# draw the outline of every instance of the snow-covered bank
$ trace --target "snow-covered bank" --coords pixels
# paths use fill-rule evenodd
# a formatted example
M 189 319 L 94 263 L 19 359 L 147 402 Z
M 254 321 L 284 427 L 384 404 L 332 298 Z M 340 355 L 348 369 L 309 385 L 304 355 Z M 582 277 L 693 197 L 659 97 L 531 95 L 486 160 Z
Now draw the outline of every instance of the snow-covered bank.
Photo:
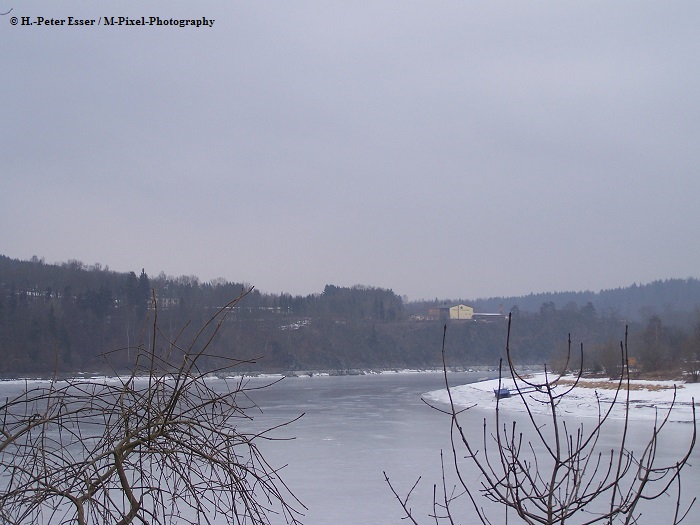
M 581 379 L 580 384 L 559 400 L 558 409 L 560 414 L 581 417 L 592 417 L 597 418 L 600 410 L 606 411 L 614 400 L 616 382 L 597 379 Z M 634 420 L 652 420 L 656 417 L 664 417 L 673 402 L 674 394 L 674 381 L 653 381 L 633 380 L 630 387 L 629 398 L 629 419 Z M 474 405 L 483 408 L 495 408 L 496 404 L 494 389 L 498 388 L 499 380 L 495 379 L 450 388 L 455 406 L 462 407 Z M 669 420 L 675 422 L 692 422 L 693 418 L 692 406 L 694 397 L 696 405 L 700 400 L 700 383 L 690 384 L 676 384 L 676 397 Z M 502 387 L 511 389 L 512 397 L 500 399 L 498 407 L 502 410 L 511 410 L 525 412 L 524 400 L 514 392 L 514 384 L 511 378 L 501 380 Z M 544 396 L 530 392 L 523 394 L 534 414 L 549 414 L 549 405 L 538 401 L 545 400 Z M 619 394 L 610 416 L 615 419 L 624 419 L 625 413 L 626 390 L 622 390 Z M 439 390 L 426 393 L 423 397 L 431 403 L 449 403 L 449 398 L 446 390 Z M 555 388 L 555 393 L 561 393 L 572 387 L 565 381 Z M 544 374 L 531 377 L 532 382 L 544 383 Z M 573 381 L 573 377 L 563 379 Z

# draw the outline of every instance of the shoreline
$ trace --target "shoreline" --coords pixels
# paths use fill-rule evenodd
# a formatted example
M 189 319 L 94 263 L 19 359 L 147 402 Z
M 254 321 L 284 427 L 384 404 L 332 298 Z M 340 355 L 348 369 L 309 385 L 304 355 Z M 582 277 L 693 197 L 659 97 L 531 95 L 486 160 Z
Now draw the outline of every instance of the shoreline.
M 207 375 L 205 379 L 263 378 L 274 378 L 287 377 L 291 378 L 324 377 L 358 376 L 392 374 L 444 373 L 443 368 L 410 368 L 388 367 L 386 368 L 349 369 L 333 370 L 302 370 L 275 372 L 265 372 L 261 371 L 236 374 L 217 374 Z M 39 383 L 55 381 L 60 382 L 74 381 L 109 380 L 125 379 L 131 377 L 129 373 L 110 375 L 98 372 L 78 372 L 74 374 L 60 374 L 54 378 L 50 376 L 27 376 L 5 377 L 0 378 L 0 384 L 34 382 Z M 494 367 L 477 365 L 468 367 L 449 367 L 447 373 L 488 373 L 497 374 L 498 370 Z M 148 375 L 135 375 L 136 379 L 148 378 Z
M 700 383 L 682 383 L 678 382 L 634 379 L 630 380 L 628 416 L 630 420 L 662 420 L 670 408 L 669 421 L 676 422 L 693 423 L 693 406 L 700 402 Z M 620 380 L 602 380 L 598 378 L 581 378 L 577 386 L 573 387 L 574 376 L 564 376 L 562 381 L 554 389 L 555 395 L 565 394 L 557 400 L 558 413 L 566 416 L 596 418 L 610 409 L 609 419 L 620 420 L 625 419 L 625 408 L 627 401 L 626 380 L 615 401 L 616 386 Z M 499 410 L 526 413 L 524 402 L 526 400 L 532 412 L 539 415 L 547 415 L 551 412 L 545 396 L 534 392 L 525 392 L 525 385 L 521 386 L 522 394 L 518 394 L 512 378 L 501 379 L 501 387 L 511 389 L 511 396 L 497 400 L 494 391 L 499 386 L 499 379 L 494 379 L 451 387 L 450 389 L 455 406 L 462 408 L 474 405 L 483 408 L 494 410 L 498 402 Z M 426 393 L 424 398 L 432 402 L 448 404 L 450 400 L 445 389 Z M 544 382 L 544 374 L 537 374 L 529 379 L 536 383 Z

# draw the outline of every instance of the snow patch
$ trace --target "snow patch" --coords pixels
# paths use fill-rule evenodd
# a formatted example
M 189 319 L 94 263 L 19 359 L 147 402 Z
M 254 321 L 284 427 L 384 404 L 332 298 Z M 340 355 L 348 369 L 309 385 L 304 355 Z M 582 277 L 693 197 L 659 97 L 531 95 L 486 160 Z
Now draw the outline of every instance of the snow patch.
M 662 419 L 672 406 L 669 422 L 693 422 L 693 404 L 700 399 L 700 383 L 682 383 L 674 385 L 674 381 L 652 381 L 634 380 L 630 382 L 629 401 L 629 420 L 647 420 Z M 579 417 L 597 418 L 601 412 L 605 413 L 614 401 L 614 405 L 609 418 L 614 419 L 624 419 L 627 396 L 625 385 L 615 401 L 615 389 L 616 381 L 608 381 L 609 385 L 601 385 L 605 380 L 586 378 L 558 401 L 557 410 L 561 414 Z M 499 379 L 494 379 L 449 388 L 455 405 L 460 408 L 475 405 L 482 408 L 495 409 L 497 401 L 494 392 L 499 386 Z M 550 409 L 545 396 L 539 393 L 528 391 L 527 385 L 521 385 L 522 394 L 518 394 L 512 379 L 501 379 L 501 388 L 511 389 L 511 397 L 498 400 L 499 410 L 526 412 L 524 401 L 527 401 L 532 412 L 536 414 L 548 414 Z M 426 393 L 423 397 L 428 401 L 434 403 L 449 403 L 448 391 L 443 389 Z M 554 394 L 564 393 L 573 386 L 565 381 L 555 387 Z M 533 376 L 528 380 L 537 383 L 544 383 L 544 374 Z M 564 377 L 572 382 L 574 377 Z

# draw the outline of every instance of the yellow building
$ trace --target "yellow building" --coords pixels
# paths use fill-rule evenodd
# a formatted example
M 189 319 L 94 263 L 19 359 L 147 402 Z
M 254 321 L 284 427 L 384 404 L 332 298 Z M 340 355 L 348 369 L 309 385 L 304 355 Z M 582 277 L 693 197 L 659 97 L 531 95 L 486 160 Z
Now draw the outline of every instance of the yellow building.
M 472 319 L 474 311 L 472 307 L 461 304 L 454 306 L 450 307 L 449 312 L 449 318 L 452 320 L 462 320 L 466 319 L 468 320 Z

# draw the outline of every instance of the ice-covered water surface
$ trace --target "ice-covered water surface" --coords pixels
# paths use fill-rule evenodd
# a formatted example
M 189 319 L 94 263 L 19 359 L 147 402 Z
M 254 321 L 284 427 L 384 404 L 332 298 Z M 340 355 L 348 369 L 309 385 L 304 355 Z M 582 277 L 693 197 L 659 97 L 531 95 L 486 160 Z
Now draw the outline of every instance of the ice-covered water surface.
M 415 497 L 414 508 L 424 508 L 423 517 L 431 511 L 432 483 L 440 480 L 440 449 L 449 445 L 449 419 L 421 402 L 421 394 L 442 386 L 443 380 L 441 373 L 405 373 L 399 374 L 334 377 L 310 377 L 288 378 L 255 398 L 264 411 L 260 417 L 260 424 L 278 423 L 304 411 L 302 419 L 283 432 L 296 438 L 292 441 L 269 443 L 265 450 L 268 457 L 278 464 L 288 464 L 283 473 L 284 479 L 308 508 L 303 521 L 306 525 L 337 524 L 403 524 L 401 510 L 384 480 L 383 470 L 402 491 L 408 491 L 419 476 L 424 476 Z M 474 381 L 484 377 L 483 373 L 456 373 L 449 376 L 460 382 Z
M 403 523 L 401 511 L 384 480 L 383 470 L 400 491 L 408 491 L 418 477 L 423 476 L 410 506 L 423 523 L 430 523 L 433 484 L 441 481 L 440 450 L 449 451 L 449 418 L 430 408 L 420 399 L 427 391 L 435 402 L 439 402 L 443 379 L 439 372 L 337 377 L 322 376 L 287 378 L 269 388 L 250 392 L 262 411 L 250 413 L 256 417 L 241 430 L 274 426 L 304 414 L 299 421 L 276 432 L 273 436 L 293 440 L 261 442 L 262 451 L 274 466 L 288 465 L 282 470 L 283 479 L 308 508 L 302 521 L 308 525 L 345 524 L 379 525 Z M 461 414 L 464 428 L 480 433 L 484 418 L 490 419 L 493 414 L 493 393 L 490 385 L 485 383 L 469 390 L 465 401 L 469 404 L 480 395 L 484 403 Z M 675 460 L 679 450 L 685 446 L 690 425 L 674 423 L 659 451 L 659 461 Z M 665 499 L 644 510 L 649 523 L 664 522 L 673 500 Z M 691 495 L 700 494 L 700 470 L 694 465 L 684 475 L 684 493 Z M 449 378 L 451 385 L 464 385 L 485 378 L 486 373 L 450 373 Z M 630 446 L 642 446 L 648 422 L 639 421 L 631 423 L 639 432 L 631 432 Z M 472 511 L 465 499 L 460 516 L 462 524 L 472 522 Z M 503 522 L 501 508 L 491 506 L 493 523 Z M 525 416 L 513 410 L 510 415 L 524 428 L 528 425 Z M 621 422 L 611 424 L 610 440 L 614 439 Z M 251 385 L 270 383 L 269 379 L 251 379 Z M 696 450 L 690 464 L 699 465 L 700 454 Z M 696 522 L 700 514 L 695 508 L 694 517 Z M 0 395 L 5 395 L 3 387 L 0 383 Z M 509 522 L 516 523 L 510 514 Z
M 306 412 L 304 418 L 288 431 L 297 438 L 283 445 L 274 442 L 269 449 L 271 457 L 289 463 L 284 476 L 309 508 L 305 521 L 308 525 L 335 524 L 377 524 L 402 523 L 400 510 L 383 479 L 382 470 L 406 493 L 418 477 L 423 476 L 411 506 L 424 523 L 430 523 L 433 483 L 441 483 L 440 450 L 449 451 L 449 418 L 428 407 L 420 398 L 429 391 L 432 401 L 438 404 L 444 391 L 442 374 L 400 374 L 385 376 L 290 378 L 282 382 L 277 393 L 271 388 L 261 400 L 265 417 L 282 420 L 298 411 Z M 473 383 L 485 377 L 485 373 L 448 374 L 450 383 L 469 393 L 463 400 L 470 405 L 478 395 L 484 402 L 460 415 L 463 427 L 477 436 L 481 436 L 484 417 L 491 423 L 494 412 L 494 397 L 491 383 Z M 691 425 L 673 423 L 664 435 L 657 456 L 659 463 L 675 462 L 681 450 L 687 447 Z M 633 420 L 627 447 L 639 450 L 646 444 L 653 425 L 650 421 Z M 641 508 L 649 523 L 665 522 L 674 502 L 668 497 Z M 683 479 L 684 494 L 693 495 L 700 493 L 700 470 L 694 466 L 685 471 Z M 600 441 L 603 450 L 613 447 L 624 423 L 613 419 Z M 471 523 L 475 517 L 466 498 L 460 506 L 460 522 Z M 519 429 L 527 429 L 529 424 L 525 414 L 513 411 L 501 417 L 517 421 Z M 484 501 L 495 524 L 505 521 L 502 508 Z M 466 461 L 464 474 L 476 484 L 479 478 Z M 569 414 L 569 420 L 586 426 L 594 421 Z M 700 451 L 696 449 L 689 463 L 697 465 Z M 511 512 L 508 517 L 510 523 L 517 523 Z M 696 520 L 700 514 L 696 508 L 694 514 Z

